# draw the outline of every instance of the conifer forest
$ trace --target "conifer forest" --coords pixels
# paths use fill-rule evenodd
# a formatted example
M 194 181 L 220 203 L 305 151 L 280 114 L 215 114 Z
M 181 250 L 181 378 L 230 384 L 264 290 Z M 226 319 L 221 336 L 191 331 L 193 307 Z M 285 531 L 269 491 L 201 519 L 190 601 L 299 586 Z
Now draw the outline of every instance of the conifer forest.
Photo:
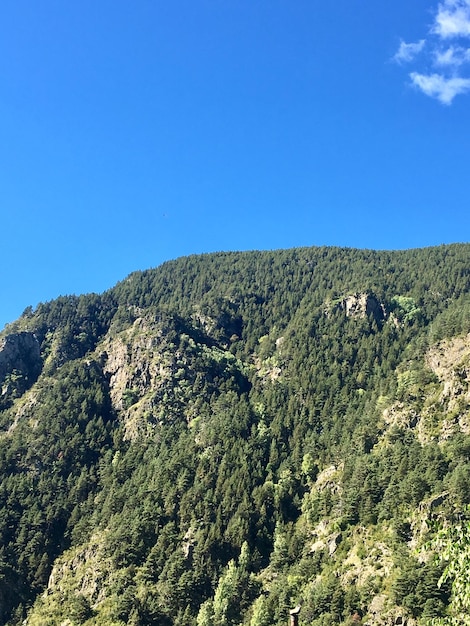
M 181 258 L 129 276 L 105 293 L 62 297 L 27 310 L 0 333 L 0 625 L 17 626 L 288 626 L 292 608 L 300 607 L 299 626 L 417 626 L 470 625 L 470 244 L 458 244 L 401 251 L 379 251 L 324 247 L 269 251 L 215 253 Z

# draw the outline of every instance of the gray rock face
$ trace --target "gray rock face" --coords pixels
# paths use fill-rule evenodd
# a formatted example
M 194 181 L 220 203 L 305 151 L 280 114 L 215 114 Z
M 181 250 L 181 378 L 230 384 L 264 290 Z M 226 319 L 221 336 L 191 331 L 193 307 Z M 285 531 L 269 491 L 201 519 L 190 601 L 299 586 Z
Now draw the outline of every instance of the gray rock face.
M 27 389 L 35 382 L 41 371 L 42 367 L 42 361 L 40 353 L 40 345 L 38 340 L 34 334 L 29 332 L 21 332 L 8 335 L 0 340 L 0 383 L 2 386 L 0 393 L 1 396 L 9 396 L 14 391 L 15 395 L 19 395 Z
M 369 293 L 362 293 L 348 296 L 343 302 L 343 309 L 348 317 L 359 317 L 372 316 L 377 322 L 385 320 L 385 311 L 383 305 L 377 300 L 375 296 Z
M 356 293 L 345 296 L 331 303 L 326 307 L 325 312 L 328 316 L 329 312 L 339 311 L 343 312 L 347 317 L 354 318 L 359 318 L 372 317 L 379 324 L 385 321 L 387 317 L 387 312 L 385 306 L 371 293 L 366 292 L 362 293 Z

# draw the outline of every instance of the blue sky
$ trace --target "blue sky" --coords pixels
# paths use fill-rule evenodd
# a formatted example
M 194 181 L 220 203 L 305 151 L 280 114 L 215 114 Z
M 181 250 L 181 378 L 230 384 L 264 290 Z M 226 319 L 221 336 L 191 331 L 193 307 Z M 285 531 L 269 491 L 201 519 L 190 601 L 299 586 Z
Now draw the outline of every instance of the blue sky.
M 470 0 L 367 2 L 363 0 L 338 0 L 334 3 L 311 0 L 85 0 L 67 3 L 62 0 L 2 0 L 0 8 L 0 150 L 1 286 L 0 327 L 18 317 L 26 306 L 70 293 L 103 292 L 132 271 L 151 267 L 182 255 L 220 250 L 272 249 L 316 245 L 334 245 L 380 249 L 420 247 L 469 240 L 470 32 Z

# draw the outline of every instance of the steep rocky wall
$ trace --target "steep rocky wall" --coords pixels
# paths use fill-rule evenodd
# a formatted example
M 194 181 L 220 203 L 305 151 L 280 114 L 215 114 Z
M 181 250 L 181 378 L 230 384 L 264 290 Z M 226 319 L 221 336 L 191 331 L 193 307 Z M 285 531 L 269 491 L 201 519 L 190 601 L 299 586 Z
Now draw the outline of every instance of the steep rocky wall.
M 34 334 L 29 332 L 20 332 L 8 335 L 0 339 L 0 383 L 2 386 L 0 395 L 4 398 L 12 394 L 21 395 L 25 391 L 37 380 L 42 368 L 42 360 L 40 352 L 40 345 L 38 340 Z
M 350 294 L 328 304 L 326 308 L 326 313 L 337 310 L 342 311 L 347 317 L 356 318 L 372 317 L 378 323 L 384 322 L 387 317 L 387 313 L 385 305 L 378 300 L 372 293 L 364 292 L 366 293 L 358 293 Z

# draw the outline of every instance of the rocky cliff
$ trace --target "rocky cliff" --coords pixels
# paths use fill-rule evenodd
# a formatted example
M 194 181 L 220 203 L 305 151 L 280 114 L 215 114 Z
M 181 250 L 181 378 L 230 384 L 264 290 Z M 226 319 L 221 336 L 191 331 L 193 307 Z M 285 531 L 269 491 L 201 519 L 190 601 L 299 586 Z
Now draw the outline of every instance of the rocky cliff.
M 7 335 L 0 340 L 0 377 L 1 393 L 0 402 L 3 407 L 12 399 L 21 395 L 37 380 L 42 368 L 42 360 L 40 352 L 40 344 L 34 333 L 30 332 L 20 332 Z

